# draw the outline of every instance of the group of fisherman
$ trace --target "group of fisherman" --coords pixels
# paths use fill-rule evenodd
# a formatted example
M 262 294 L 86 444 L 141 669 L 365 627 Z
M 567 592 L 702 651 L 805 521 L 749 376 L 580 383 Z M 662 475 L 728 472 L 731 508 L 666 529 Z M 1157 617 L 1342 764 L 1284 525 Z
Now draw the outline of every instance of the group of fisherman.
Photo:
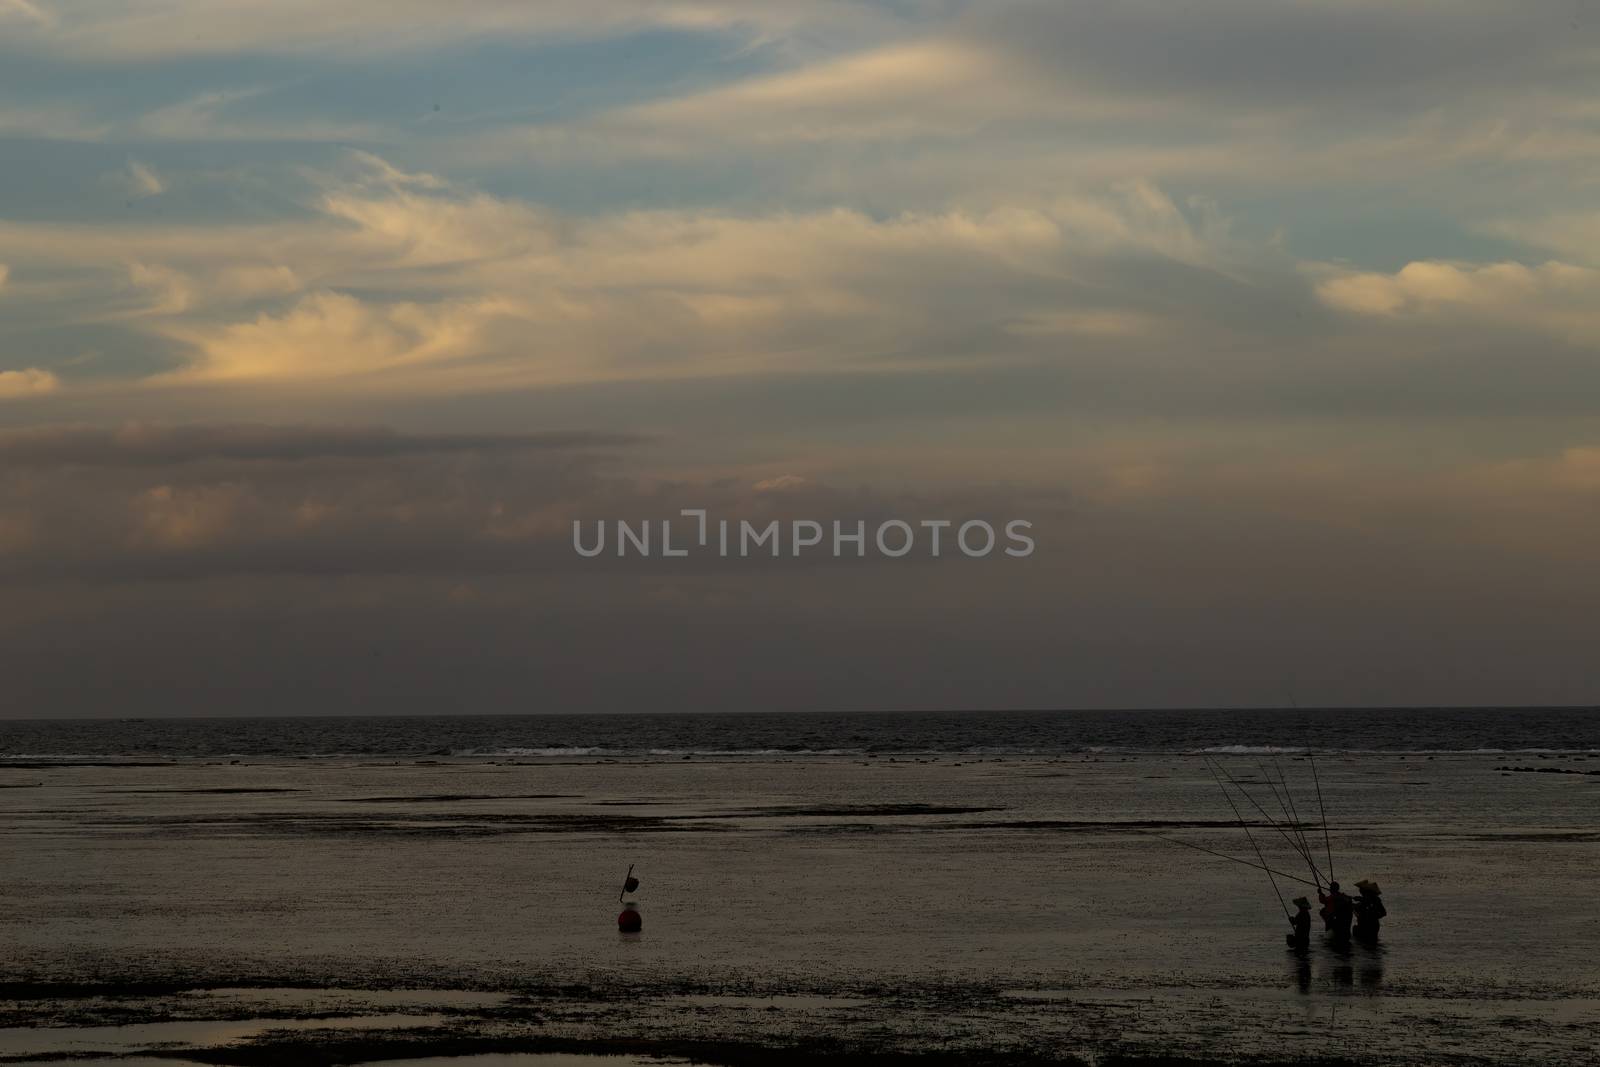
M 1381 887 L 1374 881 L 1364 879 L 1355 883 L 1359 896 L 1353 898 L 1342 891 L 1337 881 L 1331 881 L 1325 894 L 1319 886 L 1317 894 L 1321 906 L 1320 913 L 1327 933 L 1336 945 L 1347 945 L 1353 939 L 1368 943 L 1377 942 L 1381 921 L 1388 914 L 1381 898 Z M 1309 948 L 1311 925 L 1311 904 L 1305 896 L 1294 899 L 1297 911 L 1290 919 L 1292 932 L 1285 937 L 1290 948 L 1303 949 Z
M 1202 757 L 1252 846 L 1257 863 L 1176 838 L 1164 837 L 1167 841 L 1265 871 L 1292 930 L 1286 937 L 1289 947 L 1300 951 L 1309 948 L 1312 919 L 1310 901 L 1305 896 L 1294 898 L 1295 912 L 1291 914 L 1277 883 L 1279 877 L 1315 887 L 1328 939 L 1337 947 L 1346 947 L 1353 939 L 1369 944 L 1377 942 L 1381 922 L 1387 914 L 1377 882 L 1365 879 L 1356 883 L 1359 895 L 1351 898 L 1332 877 L 1333 865 L 1331 842 L 1314 755 L 1308 751 L 1306 757 L 1311 769 L 1319 808 L 1322 812 L 1322 837 L 1327 860 L 1327 876 L 1318 868 L 1318 855 L 1301 822 L 1287 778 L 1279 765 L 1276 777 L 1261 764 L 1262 778 L 1284 815 L 1281 823 L 1219 762 Z M 1266 820 L 1271 829 L 1283 838 L 1305 864 L 1311 880 L 1273 869 L 1230 791 L 1230 786 Z

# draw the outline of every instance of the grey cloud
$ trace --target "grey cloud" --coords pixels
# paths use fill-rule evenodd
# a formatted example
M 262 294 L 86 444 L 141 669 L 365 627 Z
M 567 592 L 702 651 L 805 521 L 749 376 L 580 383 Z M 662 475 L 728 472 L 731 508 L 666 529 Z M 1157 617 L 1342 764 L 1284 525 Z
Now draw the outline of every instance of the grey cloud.
M 380 426 L 232 424 L 130 424 L 119 427 L 49 426 L 0 431 L 0 468 L 56 464 L 95 466 L 157 466 L 214 460 L 259 461 L 305 461 L 336 458 L 376 458 L 451 454 L 620 448 L 642 443 L 647 439 L 635 434 L 576 431 L 487 434 L 440 433 L 411 435 Z
M 784 476 L 648 477 L 646 454 L 630 453 L 637 466 L 559 449 L 326 457 L 279 464 L 238 458 L 157 465 L 22 467 L 0 473 L 0 667 L 13 682 L 11 706 L 36 715 L 675 708 L 956 707 L 1275 702 L 1290 682 L 1331 702 L 1571 701 L 1592 651 L 1574 638 L 1595 611 L 1591 488 L 1600 473 L 1600 448 L 1462 475 L 1298 458 L 1275 435 L 1272 455 L 1240 455 L 1240 443 L 1207 449 L 1185 432 L 1160 451 L 1143 442 L 1044 460 L 1048 492 L 1005 486 L 1006 467 L 991 467 L 982 489 L 853 488 Z M 570 546 L 570 520 L 668 518 L 687 505 L 746 518 L 1023 515 L 1037 521 L 1038 552 L 1027 560 L 825 561 L 577 560 Z
M 758 490 L 750 478 L 666 479 L 619 465 L 619 455 L 590 445 L 638 439 L 626 434 L 411 436 L 380 430 L 319 427 L 168 426 L 157 431 L 46 429 L 0 435 L 0 458 L 13 452 L 29 462 L 0 462 L 0 582 L 25 585 L 72 580 L 99 584 L 271 574 L 476 576 L 585 571 L 648 574 L 660 559 L 606 557 L 582 561 L 572 548 L 572 523 L 679 520 L 686 507 L 702 507 L 735 521 L 879 521 L 889 517 L 1009 520 L 1061 509 L 1060 495 L 991 488 L 917 493 L 805 485 L 777 493 Z M 746 567 L 803 566 L 804 561 L 752 560 Z M 683 573 L 709 565 L 701 560 L 673 565 Z
M 1203 4 L 1175 4 L 1154 0 L 1125 0 L 1117 3 L 1031 3 L 1007 7 L 995 15 L 980 9 L 969 31 L 1040 68 L 1054 71 L 1071 81 L 1139 94 L 1197 94 L 1256 108 L 1294 103 L 1333 106 L 1340 100 L 1453 101 L 1459 93 L 1513 84 L 1546 85 L 1562 79 L 1579 89 L 1594 70 L 1592 44 L 1600 35 L 1600 21 L 1566 0 L 1523 3 L 1385 4 L 1346 0 L 1287 4 L 1278 0 L 1218 0 Z
M 33 714 L 196 714 L 893 707 L 951 708 L 1279 703 L 1290 686 L 1330 702 L 1576 702 L 1590 676 L 1591 643 L 1578 639 L 1595 608 L 1593 553 L 1548 554 L 1589 504 L 1577 498 L 1532 513 L 1498 514 L 1418 481 L 1315 477 L 1287 466 L 1271 477 L 1257 467 L 1188 482 L 1178 492 L 1083 506 L 1035 558 L 965 566 L 673 571 L 660 560 L 638 569 L 561 566 L 518 573 L 230 574 L 192 582 L 128 580 L 107 586 L 67 582 L 9 588 L 0 611 L 0 666 L 12 681 L 11 706 Z

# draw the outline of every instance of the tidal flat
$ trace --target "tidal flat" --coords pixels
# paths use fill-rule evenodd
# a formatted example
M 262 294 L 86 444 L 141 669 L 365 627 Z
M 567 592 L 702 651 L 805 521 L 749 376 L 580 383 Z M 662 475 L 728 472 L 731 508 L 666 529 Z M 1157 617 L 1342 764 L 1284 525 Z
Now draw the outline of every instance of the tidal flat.
M 1325 838 L 1303 755 L 1235 752 L 1217 758 L 1267 805 L 1266 776 L 1281 773 L 1295 790 L 1299 820 L 1344 880 L 1379 879 L 1390 913 L 1378 945 L 1290 953 L 1274 888 L 1264 873 L 1172 843 L 1171 837 L 1243 858 L 1255 855 L 1200 755 L 1126 752 L 1040 756 L 563 757 L 27 759 L 0 766 L 0 922 L 0 1062 L 151 1058 L 213 1064 L 328 1064 L 445 1057 L 458 1064 L 799 1063 L 1592 1063 L 1600 1053 L 1600 917 L 1591 906 L 1600 782 L 1590 775 L 1516 773 L 1495 753 L 1338 753 L 1316 759 L 1329 829 Z M 1258 816 L 1248 821 L 1270 867 L 1310 877 L 1284 838 Z M 642 934 L 618 934 L 618 886 L 629 863 L 641 879 Z M 1600 761 L 1573 753 L 1516 757 L 1515 763 L 1592 771 Z M 1279 880 L 1286 897 L 1308 887 Z

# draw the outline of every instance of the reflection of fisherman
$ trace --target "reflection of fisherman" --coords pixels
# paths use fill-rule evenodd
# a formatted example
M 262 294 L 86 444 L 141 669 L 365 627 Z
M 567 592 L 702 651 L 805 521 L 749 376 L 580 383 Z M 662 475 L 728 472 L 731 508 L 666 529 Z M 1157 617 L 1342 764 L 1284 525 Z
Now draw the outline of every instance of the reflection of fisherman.
M 1387 912 L 1381 899 L 1381 890 L 1377 883 L 1370 880 L 1363 880 L 1355 883 L 1361 895 L 1354 901 L 1353 906 L 1356 923 L 1355 936 L 1364 940 L 1375 941 L 1378 936 L 1381 920 L 1386 916 Z
M 1291 948 L 1301 950 L 1309 947 L 1311 923 L 1310 901 L 1302 895 L 1293 901 L 1297 909 L 1296 913 L 1290 920 L 1293 932 L 1285 936 L 1287 943 Z
M 1339 882 L 1330 882 L 1326 895 L 1319 890 L 1318 896 L 1322 904 L 1321 913 L 1327 930 L 1337 942 L 1346 942 L 1350 938 L 1353 915 L 1353 904 L 1349 896 L 1340 891 Z

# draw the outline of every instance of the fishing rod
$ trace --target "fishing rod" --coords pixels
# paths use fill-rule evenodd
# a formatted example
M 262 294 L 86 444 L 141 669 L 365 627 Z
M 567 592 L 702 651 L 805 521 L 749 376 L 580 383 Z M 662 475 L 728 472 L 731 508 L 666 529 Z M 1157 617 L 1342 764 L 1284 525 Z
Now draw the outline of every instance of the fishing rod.
M 1254 798 L 1218 761 L 1210 761 L 1208 756 L 1208 762 L 1215 762 L 1217 766 L 1227 778 L 1230 783 L 1244 796 L 1267 821 L 1270 826 L 1288 841 L 1290 845 L 1308 864 L 1316 878 L 1320 878 L 1320 873 L 1305 852 L 1301 851 L 1300 847 L 1286 831 L 1278 826 L 1273 818 Z
M 1287 802 L 1292 824 L 1296 830 L 1301 843 L 1302 853 L 1306 855 L 1309 864 L 1309 858 L 1311 850 L 1304 826 L 1299 820 L 1297 808 L 1293 796 L 1292 791 L 1288 785 L 1286 774 L 1279 759 L 1275 755 L 1274 766 L 1278 774 L 1279 783 L 1282 787 L 1283 797 Z M 1318 888 L 1320 892 L 1320 875 L 1318 875 L 1319 881 Z
M 1263 855 L 1260 849 L 1232 798 L 1207 759 L 1207 766 L 1237 818 L 1260 862 L 1261 867 L 1267 871 L 1273 889 L 1287 920 L 1292 924 L 1293 919 L 1278 887 L 1272 871 L 1268 869 Z
M 1286 780 L 1281 783 L 1284 787 L 1281 795 L 1277 784 L 1263 763 L 1257 765 L 1279 806 L 1290 829 L 1295 830 L 1300 843 L 1295 845 L 1295 840 L 1291 837 L 1290 842 L 1297 850 L 1301 857 L 1307 864 L 1316 879 L 1320 888 L 1321 876 L 1310 856 L 1309 849 L 1285 798 L 1288 791 Z
M 1323 803 L 1312 747 L 1308 743 L 1306 751 L 1312 770 L 1317 793 L 1329 868 L 1328 877 L 1330 892 L 1334 874 L 1331 852 L 1331 845 L 1325 807 Z M 1300 710 L 1292 684 L 1289 691 L 1291 705 L 1297 714 Z M 1306 841 L 1304 831 L 1301 830 L 1302 840 Z M 1307 854 L 1311 850 L 1307 841 Z M 1320 895 L 1321 888 L 1319 884 L 1318 889 Z M 1310 738 L 1308 729 L 1308 742 Z M 1282 771 L 1280 765 L 1280 776 Z M 1285 787 L 1287 791 L 1286 778 Z
M 1278 783 L 1267 770 L 1264 763 L 1258 763 L 1258 767 L 1283 817 L 1291 845 L 1307 864 L 1315 877 L 1320 878 L 1320 874 L 1316 869 L 1299 837 L 1298 830 L 1284 798 L 1278 787 Z
M 1265 766 L 1264 762 L 1258 762 L 1258 767 L 1284 818 L 1284 824 L 1298 837 L 1297 828 L 1286 801 L 1278 788 L 1278 783 L 1272 776 Z M 1302 844 L 1298 849 L 1303 855 L 1305 851 Z
M 1267 821 L 1269 825 L 1288 840 L 1290 844 L 1309 864 L 1315 874 L 1315 865 L 1310 863 L 1309 858 L 1296 842 L 1290 837 L 1285 830 L 1279 827 L 1271 814 L 1266 811 L 1244 787 L 1231 774 L 1219 761 L 1214 761 L 1217 766 L 1228 779 L 1229 783 L 1237 789 Z
M 1277 772 L 1279 783 L 1282 787 L 1284 796 L 1287 800 L 1292 819 L 1302 844 L 1302 850 L 1308 853 L 1311 851 L 1304 824 L 1299 821 L 1297 806 L 1293 797 L 1292 791 L 1288 785 L 1286 773 L 1279 758 L 1274 755 L 1274 767 Z
M 1308 749 L 1308 755 L 1313 773 L 1319 805 L 1321 812 L 1329 870 L 1328 879 L 1331 885 L 1334 873 L 1328 824 L 1314 758 L 1314 753 Z
M 1287 880 L 1306 885 L 1314 884 L 1302 878 L 1268 868 L 1238 857 L 1210 849 L 1188 841 L 1170 837 L 1147 830 L 1137 831 L 1167 842 L 1201 851 L 1211 855 L 1275 874 Z

